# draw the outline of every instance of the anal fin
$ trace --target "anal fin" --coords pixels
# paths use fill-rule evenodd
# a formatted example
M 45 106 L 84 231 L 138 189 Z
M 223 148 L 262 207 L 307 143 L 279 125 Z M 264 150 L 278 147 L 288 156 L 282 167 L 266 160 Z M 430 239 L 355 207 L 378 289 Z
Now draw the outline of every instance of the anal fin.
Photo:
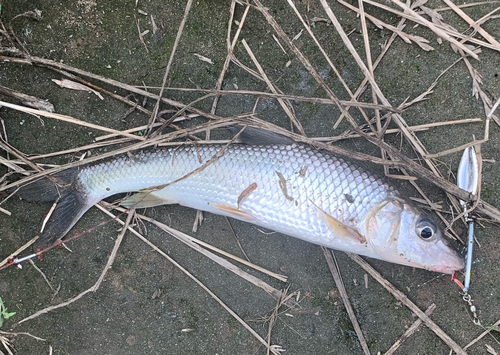
M 165 197 L 160 195 L 159 191 L 144 190 L 130 196 L 122 201 L 120 205 L 127 208 L 134 207 L 135 209 L 153 207 L 161 205 L 170 204 L 174 204 L 178 202 Z

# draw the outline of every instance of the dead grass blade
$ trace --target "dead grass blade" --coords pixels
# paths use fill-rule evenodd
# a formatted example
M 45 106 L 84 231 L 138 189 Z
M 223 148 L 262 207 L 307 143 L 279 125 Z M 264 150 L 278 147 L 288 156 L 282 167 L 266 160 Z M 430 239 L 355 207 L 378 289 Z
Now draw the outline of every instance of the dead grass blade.
M 378 27 L 383 27 L 391 31 L 396 34 L 406 43 L 410 44 L 414 42 L 421 48 L 427 52 L 435 49 L 430 45 L 428 40 L 420 36 L 416 35 L 409 34 L 398 28 L 386 23 L 375 17 L 365 12 L 365 16 Z M 360 13 L 360 9 L 342 0 L 338 0 L 339 3 L 356 12 L 356 13 Z
M 2 106 L 13 109 L 18 111 L 40 116 L 52 118 L 63 121 L 94 129 L 99 130 L 104 132 L 113 133 L 117 135 L 123 136 L 137 140 L 145 140 L 145 138 L 106 127 L 94 124 L 79 120 L 69 116 L 58 114 L 17 105 L 2 101 L 0 101 L 0 106 Z
M 374 70 L 379 65 L 382 59 L 385 55 L 398 35 L 394 32 L 386 43 L 382 48 L 381 52 L 373 64 Z M 359 98 L 361 94 L 365 91 L 368 81 L 369 81 L 367 77 L 365 77 L 362 82 L 358 87 L 354 94 L 355 98 Z M 404 28 L 406 19 L 402 17 L 396 28 L 401 32 Z M 336 129 L 342 120 L 345 115 L 342 113 L 334 125 L 334 129 Z M 349 108 L 348 106 L 347 110 L 348 112 Z
M 0 263 L 0 267 L 8 263 L 9 260 L 14 258 L 18 255 L 23 251 L 30 247 L 39 237 L 40 236 L 36 236 L 27 242 L 22 246 L 12 253 L 6 258 L 2 261 Z
M 447 121 L 441 122 L 434 122 L 426 124 L 411 126 L 408 127 L 409 130 L 413 132 L 421 132 L 436 127 L 451 126 L 459 124 L 463 124 L 478 123 L 484 121 L 480 118 L 470 118 L 468 119 Z M 338 136 L 328 137 L 312 137 L 311 139 L 318 141 L 325 142 L 334 142 L 347 139 L 357 138 L 361 138 L 361 136 L 351 130 L 347 130 Z M 387 129 L 384 133 L 384 135 L 391 134 L 397 134 L 401 133 L 401 129 L 395 128 L 393 129 Z M 376 133 L 371 132 L 367 134 L 374 137 Z
M 268 77 L 260 64 L 252 51 L 245 40 L 244 38 L 241 42 L 254 64 L 257 68 L 260 74 L 264 79 L 268 87 L 274 94 L 278 94 L 276 87 L 272 83 Z M 297 118 L 294 113 L 290 102 L 288 101 L 285 102 L 282 98 L 277 100 L 295 127 L 299 130 L 299 132 L 305 135 L 305 131 Z
M 138 32 L 138 34 L 140 41 L 143 45 L 147 53 L 149 54 L 149 51 L 143 37 L 142 33 L 140 29 L 139 21 L 134 13 L 134 21 L 136 25 Z
M 306 102 L 321 104 L 335 105 L 335 101 L 325 98 L 300 96 L 278 93 L 277 94 L 266 92 L 240 89 L 238 90 L 218 90 L 193 88 L 169 87 L 164 90 L 184 91 L 191 92 L 202 92 L 209 93 L 213 95 L 252 95 L 265 98 L 284 99 L 293 101 Z M 359 102 L 354 97 L 351 101 L 339 100 L 339 101 L 343 106 L 364 108 L 371 109 L 376 109 L 384 111 L 399 113 L 403 111 L 399 108 L 366 102 Z M 151 86 L 147 89 L 159 89 L 159 87 L 153 87 Z
M 230 16 L 228 24 L 227 41 L 227 55 L 222 69 L 217 81 L 216 86 L 216 90 L 220 91 L 222 87 L 223 81 L 230 64 L 232 55 L 231 54 L 233 51 L 239 37 L 242 28 L 245 22 L 250 7 L 251 6 L 247 4 L 238 25 L 236 32 L 232 41 L 231 40 L 231 30 L 234 17 L 234 13 L 236 1 L 232 0 L 230 10 Z M 214 99 L 211 110 L 211 114 L 215 114 L 218 101 L 220 96 L 218 94 Z M 209 139 L 209 137 L 206 138 Z
M 34 260 L 30 259 L 28 261 L 37 272 L 42 276 L 44 280 L 48 285 L 52 292 L 54 292 L 56 291 L 52 285 L 43 271 L 39 268 L 36 265 L 33 261 Z
M 41 338 L 31 334 L 27 332 L 9 332 L 1 331 L 0 329 L 0 336 L 8 336 L 13 337 L 21 335 L 25 335 L 30 337 L 38 341 L 46 341 L 46 339 Z
M 270 271 L 248 261 L 233 255 L 209 244 L 172 228 L 162 223 L 144 215 L 137 214 L 137 217 L 147 222 L 151 223 L 162 230 L 168 233 L 185 244 L 189 246 L 223 266 L 230 265 L 229 270 L 234 272 L 243 277 L 242 275 L 249 275 L 248 281 L 253 283 L 267 292 L 276 297 L 279 291 L 273 288 L 259 279 L 254 278 L 253 276 L 246 273 L 232 264 L 228 264 L 226 260 L 222 259 L 202 248 L 205 248 L 211 250 L 227 257 L 283 282 L 287 282 L 287 277 Z M 114 217 L 106 208 L 113 208 L 121 212 L 126 210 L 123 208 L 114 206 L 105 202 L 101 202 L 97 207 L 109 216 Z
M 444 31 L 454 38 L 462 39 L 475 44 L 483 47 L 488 48 L 495 50 L 495 46 L 492 45 L 488 42 L 483 41 L 470 36 L 459 32 L 448 24 L 442 23 L 436 23 L 435 27 Z M 418 22 L 413 19 L 411 15 L 408 15 L 392 8 L 370 0 L 363 0 L 367 3 L 378 7 L 402 17 L 409 19 L 411 21 Z M 421 5 L 419 6 L 427 15 L 431 16 L 431 17 L 434 22 L 435 18 L 429 14 L 429 9 L 433 14 L 438 14 L 436 11 L 425 7 Z M 453 48 L 457 48 L 454 43 L 450 43 Z M 414 13 L 421 14 L 416 12 Z
M 308 33 L 322 54 L 324 58 L 328 63 L 347 92 L 351 98 L 351 102 L 357 103 L 357 98 L 352 92 L 340 73 L 327 54 L 317 39 L 310 27 L 303 18 L 292 0 L 287 0 L 288 4 L 294 11 L 296 15 L 299 19 Z M 361 108 L 361 106 L 356 106 L 360 108 L 360 113 L 361 113 L 373 132 L 375 131 L 369 122 L 369 120 L 365 112 Z M 343 105 L 350 106 L 344 102 L 342 102 Z M 331 102 L 335 104 L 334 100 Z M 336 128 L 336 126 L 333 127 Z
M 500 1 L 496 0 L 493 0 L 489 1 L 483 1 L 472 3 L 455 5 L 457 6 L 461 9 L 466 8 L 473 7 L 490 4 L 497 3 L 499 3 Z M 436 8 L 435 11 L 438 12 L 442 12 L 452 10 L 450 7 L 443 7 L 441 8 Z
M 257 333 L 240 317 L 230 308 L 217 296 L 206 286 L 193 275 L 160 249 L 158 247 L 132 228 L 131 229 L 128 224 L 123 227 L 122 231 L 129 230 L 141 240 L 165 258 L 192 280 L 206 292 L 228 312 L 232 316 L 242 325 L 261 343 L 267 348 L 267 342 Z M 271 352 L 275 355 L 279 355 L 279 354 L 271 345 Z M 110 213 L 104 209 L 99 208 L 107 213 Z
M 272 330 L 278 318 L 279 313 L 279 309 L 294 295 L 292 294 L 287 296 L 288 288 L 284 290 L 281 290 L 278 298 L 277 299 L 276 305 L 272 313 L 268 319 L 269 325 L 268 323 L 267 346 L 267 355 L 269 355 L 271 348 L 271 336 Z M 279 348 L 275 348 L 276 350 L 281 351 L 286 351 L 279 346 Z
M 239 248 L 244 256 L 249 263 L 250 261 L 250 260 L 248 256 L 242 246 L 236 234 L 228 217 L 224 216 L 225 219 L 229 227 L 236 242 Z M 239 207 L 239 201 L 238 203 L 238 209 Z
M 373 277 L 397 299 L 405 305 L 423 321 L 429 329 L 430 329 L 448 345 L 452 350 L 461 355 L 468 355 L 463 348 L 462 348 L 446 333 L 427 315 L 419 308 L 402 292 L 389 282 L 379 273 L 358 255 L 347 253 L 347 255 L 357 263 Z
M 362 28 L 362 32 L 363 36 L 365 50 L 367 66 L 371 76 L 374 78 L 374 70 L 373 66 L 369 39 L 368 34 L 368 29 L 366 23 L 366 16 L 363 5 L 363 0 L 358 0 L 359 11 Z M 382 129 L 380 118 L 380 114 L 379 110 L 375 110 L 376 125 L 379 136 L 381 139 Z M 377 98 L 376 94 L 374 90 L 371 90 L 373 104 L 377 104 Z M 385 153 L 382 149 L 382 157 Z
M 495 46 L 496 50 L 500 51 L 500 43 L 496 41 L 496 39 L 492 36 L 473 20 L 462 10 L 450 0 L 443 0 L 448 6 L 464 20 L 476 31 L 490 43 L 494 46 Z
M 499 320 L 496 322 L 477 337 L 463 348 L 466 350 L 475 344 L 485 336 L 489 334 L 494 328 L 494 327 L 498 327 L 500 324 L 500 320 Z
M 366 355 L 370 355 L 370 352 L 362 331 L 353 310 L 342 279 L 339 268 L 334 255 L 332 251 L 325 247 L 322 247 L 323 252 L 325 257 L 331 273 L 342 298 L 343 303 L 346 310 L 356 333 L 361 346 L 365 354 Z
M 398 0 L 389 0 L 393 3 L 403 9 L 404 12 L 397 11 L 388 6 L 383 5 L 374 1 L 368 0 L 362 0 L 365 2 L 391 12 L 399 16 L 407 18 L 407 19 L 422 25 L 428 28 L 435 33 L 435 34 L 448 41 L 452 44 L 461 49 L 475 59 L 479 59 L 476 53 L 471 50 L 461 43 L 459 42 L 444 29 L 443 29 L 429 21 L 420 15 L 404 3 Z
M 174 56 L 187 19 L 193 0 L 187 0 L 187 1 L 183 17 L 179 26 L 177 34 L 172 49 L 162 82 L 162 86 L 160 91 L 159 98 L 156 103 L 150 118 L 149 123 L 150 126 L 155 123 L 156 118 L 159 110 L 159 106 L 162 98 L 167 79 Z M 148 133 L 151 133 L 151 128 L 152 127 L 148 128 Z

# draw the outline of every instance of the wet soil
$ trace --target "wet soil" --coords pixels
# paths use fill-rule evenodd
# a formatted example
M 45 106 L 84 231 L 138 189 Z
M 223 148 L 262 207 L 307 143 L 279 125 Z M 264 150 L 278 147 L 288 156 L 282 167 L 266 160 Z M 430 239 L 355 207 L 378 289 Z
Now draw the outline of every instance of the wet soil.
M 188 277 L 134 236 L 127 234 L 113 266 L 98 290 L 67 306 L 21 324 L 15 323 L 45 307 L 61 303 L 94 285 L 107 261 L 120 227 L 115 223 L 109 223 L 68 244 L 71 253 L 60 247 L 46 254 L 43 261 L 34 261 L 58 291 L 55 295 L 37 271 L 26 262 L 22 270 L 11 268 L 0 271 L 0 295 L 8 310 L 17 313 L 3 324 L 4 331 L 27 332 L 47 340 L 37 341 L 23 335 L 12 340 L 17 354 L 48 354 L 51 345 L 55 354 L 266 354 L 265 348 L 214 300 Z M 60 62 L 133 85 L 160 86 L 183 13 L 185 2 L 152 0 L 121 2 L 106 0 L 2 0 L 2 22 L 11 23 L 21 43 L 31 54 Z M 253 224 L 230 220 L 236 234 L 251 261 L 270 270 L 288 275 L 289 282 L 285 284 L 243 267 L 276 288 L 300 292 L 302 312 L 281 312 L 271 334 L 271 342 L 286 349 L 285 354 L 363 354 L 320 247 L 287 236 L 261 233 Z M 166 84 L 171 87 L 214 88 L 225 61 L 229 2 L 194 1 Z M 1 62 L 0 84 L 51 101 L 58 113 L 121 130 L 148 123 L 148 116 L 137 112 L 126 115 L 129 107 L 106 96 L 102 100 L 90 93 L 59 88 L 50 79 L 61 79 L 61 75 L 46 68 Z M 393 107 L 419 96 L 458 57 L 451 47 L 426 29 L 409 23 L 405 31 L 427 38 L 436 50 L 428 52 L 397 38 L 375 71 L 376 80 Z M 147 224 L 147 237 L 204 283 L 263 337 L 267 336 L 267 324 L 262 320 L 271 314 L 276 299 L 219 266 L 154 227 Z M 335 253 L 353 308 L 372 354 L 384 353 L 417 318 L 372 278 L 365 284 L 365 271 L 341 252 Z M 484 330 L 474 325 L 456 285 L 446 276 L 374 260 L 368 262 L 423 310 L 433 303 L 437 304 L 432 319 L 459 344 L 464 346 Z M 251 8 L 239 39 L 245 39 L 271 80 L 286 94 L 327 97 L 321 88 L 289 50 L 284 53 L 273 38 L 273 31 L 261 14 Z M 411 125 L 486 116 L 481 101 L 472 96 L 472 79 L 463 61 L 449 70 L 439 81 L 429 98 L 407 109 L 402 116 Z M 0 108 L 10 144 L 26 154 L 46 153 L 88 144 L 102 132 Z M 477 246 L 471 291 L 483 326 L 488 326 L 500 319 L 499 228 L 485 222 L 477 227 Z M 173 227 L 242 257 L 226 219 L 209 213 L 196 233 L 191 232 L 196 211 L 175 205 L 149 209 L 146 213 Z M 1 206 L 12 212 L 12 217 L 0 213 L 0 260 L 33 236 L 51 205 L 31 203 L 14 198 Z M 364 77 L 331 24 L 316 20 L 312 30 L 353 91 Z M 294 109 L 309 136 L 333 136 L 349 127 L 345 121 L 336 131 L 332 127 L 340 113 L 335 106 L 293 102 Z M 431 153 L 461 145 L 483 135 L 483 125 L 475 123 L 436 128 L 417 134 Z M 483 146 L 484 167 L 482 197 L 495 206 L 500 206 L 500 149 L 499 128 L 492 123 L 489 142 Z M 305 33 L 294 41 L 341 100 L 349 97 L 311 39 Z M 398 354 L 449 354 L 449 348 L 431 331 L 423 326 L 399 349 Z M 484 48 L 479 61 L 472 60 L 489 95 L 496 99 L 500 93 L 499 54 Z M 264 1 L 267 8 L 290 37 L 296 36 L 303 27 L 286 2 Z M 359 18 L 334 1 L 331 5 L 358 52 L 363 54 L 363 39 Z M 224 79 L 223 89 L 267 90 L 266 86 L 232 63 Z M 255 97 L 237 95 L 221 97 L 216 114 L 226 117 L 252 111 Z M 260 99 L 256 108 L 258 117 L 288 128 L 289 120 L 276 101 Z M 374 59 L 391 33 L 367 23 Z M 98 210 L 90 210 L 74 229 L 83 232 L 108 219 Z M 309 19 L 327 17 L 318 2 L 297 1 L 297 8 Z M 461 152 L 440 157 L 442 172 L 453 182 Z M 500 352 L 497 332 L 470 348 L 470 354 L 487 354 L 486 343 Z M 337 144 L 377 156 L 378 150 L 360 139 Z M 432 200 L 448 206 L 444 193 L 428 183 L 418 182 Z M 366 4 L 366 11 L 394 26 L 400 19 Z M 169 89 L 165 95 L 186 104 L 199 95 Z M 496 7 L 492 4 L 463 10 L 476 20 Z M 468 26 L 450 11 L 442 12 L 445 21 L 464 31 Z M 399 135 L 387 139 L 411 157 L 416 156 Z M 393 181 L 405 196 L 420 197 L 409 183 Z M 240 42 L 234 54 L 249 67 L 255 68 Z M 36 9 L 42 10 L 43 19 L 14 18 L 17 14 Z M 55 164 L 78 160 L 79 153 L 43 161 Z M 497 19 L 483 24 L 492 35 L 500 33 Z M 209 112 L 212 99 L 197 102 L 195 106 Z M 235 18 L 239 20 L 245 7 L 236 4 Z M 376 174 L 384 174 L 378 166 L 365 165 Z M 144 35 L 144 45 L 139 39 L 136 18 Z M 213 64 L 200 60 L 195 53 L 210 58 Z M 457 222 L 457 230 L 465 237 L 465 229 Z M 228 137 L 224 132 L 214 132 L 213 137 Z M 361 100 L 371 101 L 369 90 Z M 445 6 L 435 0 L 429 7 Z M 184 125 L 204 122 L 198 118 Z M 158 30 L 153 34 L 152 16 Z M 1 165 L 0 176 L 7 172 Z

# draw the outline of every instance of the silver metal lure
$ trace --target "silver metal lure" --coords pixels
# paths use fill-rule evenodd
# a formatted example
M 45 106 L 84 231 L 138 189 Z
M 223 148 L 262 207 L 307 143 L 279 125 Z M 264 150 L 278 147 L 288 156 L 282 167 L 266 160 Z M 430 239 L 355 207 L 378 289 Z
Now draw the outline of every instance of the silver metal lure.
M 457 186 L 467 191 L 473 195 L 477 194 L 479 175 L 479 168 L 475 150 L 473 146 L 472 146 L 465 149 L 460 162 L 457 175 Z M 463 290 L 466 294 L 470 287 L 471 271 L 472 266 L 474 239 L 474 229 L 475 223 L 473 218 L 465 214 L 465 218 L 468 224 L 467 254 L 464 286 Z M 465 212 L 468 207 L 466 201 L 459 200 Z

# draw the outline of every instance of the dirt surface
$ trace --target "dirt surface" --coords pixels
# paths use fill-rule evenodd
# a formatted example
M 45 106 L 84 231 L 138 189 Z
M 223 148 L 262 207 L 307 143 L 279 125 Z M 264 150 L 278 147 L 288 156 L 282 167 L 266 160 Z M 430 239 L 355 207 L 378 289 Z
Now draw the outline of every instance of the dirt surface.
M 61 303 L 94 285 L 106 263 L 120 227 L 115 222 L 106 224 L 67 244 L 72 252 L 60 247 L 46 254 L 43 261 L 34 261 L 57 291 L 51 290 L 38 271 L 27 262 L 21 271 L 12 267 L 0 271 L 0 295 L 8 311 L 17 313 L 5 322 L 1 331 L 27 332 L 47 340 L 41 342 L 21 334 L 12 340 L 17 354 L 49 354 L 49 345 L 55 354 L 265 354 L 267 349 L 191 279 L 133 235 L 127 233 L 113 265 L 99 289 L 72 304 L 17 325 L 19 321 L 45 307 Z M 31 55 L 47 58 L 132 85 L 160 86 L 184 10 L 185 2 L 152 0 L 120 2 L 108 0 L 2 0 L 2 22 L 11 25 L 19 40 Z M 241 267 L 277 288 L 300 292 L 300 310 L 282 308 L 271 334 L 271 344 L 280 345 L 288 354 L 363 354 L 320 247 L 280 234 L 264 234 L 251 224 L 230 220 L 236 234 L 251 261 L 270 270 L 288 275 L 289 283 L 283 283 L 254 271 Z M 169 87 L 214 88 L 225 61 L 229 2 L 194 1 L 166 83 Z M 62 78 L 61 74 L 40 67 L 3 62 L 0 66 L 0 84 L 51 101 L 57 113 L 121 130 L 148 123 L 148 116 L 137 111 L 127 115 L 128 106 L 105 95 L 103 101 L 91 93 L 61 89 L 50 80 Z M 263 337 L 267 337 L 268 325 L 265 321 L 277 303 L 273 297 L 148 224 L 146 237 L 193 274 Z M 393 107 L 418 96 L 434 82 L 439 74 L 459 58 L 446 41 L 442 42 L 428 29 L 409 23 L 404 31 L 427 38 L 436 50 L 428 52 L 397 38 L 375 72 L 375 78 Z M 341 252 L 336 253 L 349 298 L 372 354 L 384 353 L 417 318 L 371 277 L 365 279 L 365 271 Z M 424 310 L 433 303 L 437 304 L 431 318 L 461 346 L 466 345 L 484 330 L 474 324 L 457 286 L 444 275 L 368 259 L 377 270 Z M 239 38 L 247 41 L 270 79 L 286 94 L 326 98 L 326 94 L 288 48 L 285 54 L 273 38 L 274 31 L 259 12 L 251 8 Z M 42 119 L 1 107 L 0 112 L 10 144 L 26 154 L 47 153 L 92 143 L 102 132 L 47 118 Z M 402 117 L 411 125 L 478 117 L 486 118 L 482 102 L 472 96 L 472 80 L 466 65 L 461 61 L 442 76 L 429 98 L 405 110 Z M 471 292 L 481 321 L 485 328 L 500 319 L 500 285 L 498 228 L 486 222 L 476 228 L 479 245 L 476 250 Z M 175 205 L 149 209 L 146 213 L 171 226 L 239 256 L 243 256 L 224 217 L 208 214 L 196 233 L 191 232 L 196 211 Z M 12 213 L 11 217 L 0 212 L 0 261 L 34 235 L 50 206 L 12 198 L 1 206 Z M 316 20 L 311 28 L 351 89 L 355 90 L 364 77 L 331 24 Z M 336 131 L 332 128 L 340 113 L 334 105 L 293 102 L 294 110 L 309 137 L 334 136 L 349 128 L 345 121 Z M 442 151 L 483 137 L 483 122 L 434 128 L 417 134 L 430 152 Z M 482 197 L 495 206 L 500 206 L 500 141 L 496 124 L 492 123 L 489 142 L 482 147 L 484 159 Z M 341 100 L 349 98 L 338 79 L 306 33 L 294 41 Z M 484 48 L 479 60 L 470 60 L 482 78 L 484 90 L 495 100 L 500 95 L 499 53 Z M 449 347 L 427 328 L 422 327 L 399 348 L 398 354 L 449 354 Z M 264 4 L 291 39 L 304 28 L 286 2 L 264 0 Z M 364 54 L 360 19 L 336 1 L 330 5 L 359 53 Z M 267 90 L 267 86 L 232 63 L 224 79 L 223 89 Z M 254 96 L 230 95 L 221 98 L 216 113 L 223 117 L 250 112 L 256 103 Z M 289 119 L 275 100 L 260 99 L 256 108 L 258 117 L 289 129 Z M 392 33 L 367 23 L 373 58 Z M 297 1 L 298 10 L 309 19 L 327 17 L 318 1 Z M 452 181 L 462 152 L 439 157 L 441 172 Z M 469 349 L 470 354 L 487 354 L 487 344 L 500 353 L 499 334 L 494 332 Z M 74 228 L 82 232 L 108 219 L 103 213 L 93 208 Z M 429 197 L 449 211 L 445 194 L 430 184 L 418 181 Z M 379 150 L 359 139 L 336 144 L 378 156 Z M 365 11 L 395 26 L 400 18 L 365 4 Z M 201 95 L 168 89 L 165 96 L 187 104 Z M 499 5 L 495 3 L 464 9 L 473 19 L 478 19 Z M 446 22 L 465 32 L 467 24 L 450 10 L 441 13 Z M 401 137 L 393 135 L 387 140 L 412 158 L 417 157 Z M 240 42 L 233 53 L 250 68 L 256 68 Z M 406 196 L 420 197 L 416 190 L 408 183 L 391 180 Z M 42 161 L 57 164 L 78 160 L 81 154 L 71 154 Z M 38 8 L 44 17 L 39 21 L 15 15 Z M 493 35 L 500 33 L 498 18 L 485 23 L 483 27 Z M 197 108 L 210 112 L 212 98 L 194 104 Z M 245 6 L 236 4 L 235 19 L 240 20 Z M 181 124 L 187 126 L 206 121 L 201 117 Z M 445 4 L 434 0 L 425 6 L 441 8 Z M 382 168 L 365 164 L 372 172 L 383 174 Z M 464 224 L 456 223 L 457 231 L 465 237 Z M 228 137 L 223 131 L 211 133 L 213 138 Z M 143 35 L 145 44 L 140 43 L 136 20 Z M 211 59 L 213 64 L 200 60 L 195 53 Z M 360 100 L 369 102 L 372 94 L 368 91 Z M 155 101 L 149 99 L 145 106 L 152 109 Z M 110 150 L 103 147 L 92 152 L 97 154 Z M 158 29 L 153 35 L 152 16 Z M 130 97 L 143 104 L 143 97 Z M 8 171 L 1 165 L 0 177 Z

